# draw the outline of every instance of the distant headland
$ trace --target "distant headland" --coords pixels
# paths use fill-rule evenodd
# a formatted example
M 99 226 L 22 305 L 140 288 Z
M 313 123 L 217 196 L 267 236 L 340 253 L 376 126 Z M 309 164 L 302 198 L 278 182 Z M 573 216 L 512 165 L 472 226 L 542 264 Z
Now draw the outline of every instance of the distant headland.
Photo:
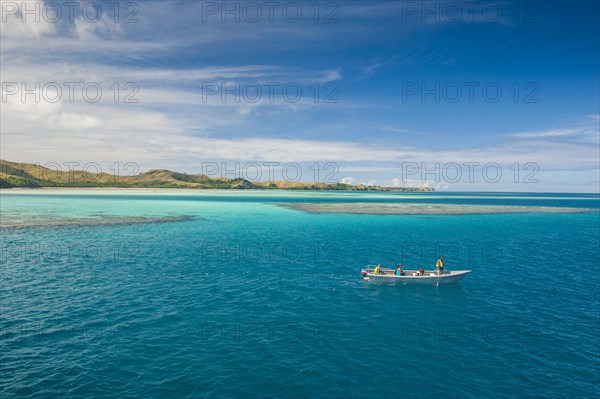
M 107 187 L 122 188 L 175 188 L 198 189 L 249 189 L 316 190 L 371 191 L 426 192 L 435 191 L 431 187 L 390 187 L 360 184 L 356 185 L 340 183 L 269 181 L 252 182 L 243 178 L 212 178 L 203 174 L 188 174 L 166 170 L 156 169 L 130 176 L 118 176 L 108 173 L 96 173 L 78 170 L 62 171 L 52 169 L 36 164 L 11 162 L 0 159 L 0 188 L 4 189 L 17 188 L 35 188 L 58 187 L 85 188 L 103 188 Z

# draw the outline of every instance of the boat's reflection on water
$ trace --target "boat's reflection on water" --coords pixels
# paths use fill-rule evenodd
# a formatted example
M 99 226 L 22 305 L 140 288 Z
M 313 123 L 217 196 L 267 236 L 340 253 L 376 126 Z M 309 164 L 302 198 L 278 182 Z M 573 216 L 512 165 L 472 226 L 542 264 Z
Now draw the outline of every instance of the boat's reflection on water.
M 450 306 L 455 307 L 460 307 L 468 304 L 469 298 L 469 286 L 465 287 L 464 282 L 460 284 L 449 284 L 445 285 L 425 284 L 371 284 L 365 283 L 364 285 L 368 292 L 368 296 L 375 300 L 380 300 L 400 303 L 404 306 L 420 307 L 424 304 L 431 305 L 443 305 L 446 309 Z

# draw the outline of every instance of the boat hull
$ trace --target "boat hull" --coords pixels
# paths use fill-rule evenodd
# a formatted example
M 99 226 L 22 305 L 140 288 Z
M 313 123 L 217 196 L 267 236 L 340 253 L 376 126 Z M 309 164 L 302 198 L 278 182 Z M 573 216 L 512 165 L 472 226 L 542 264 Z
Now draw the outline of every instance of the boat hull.
M 472 270 L 459 270 L 457 271 L 446 271 L 440 275 L 432 271 L 425 272 L 424 275 L 414 275 L 416 271 L 406 271 L 406 276 L 398 276 L 390 274 L 375 274 L 368 272 L 364 273 L 364 279 L 370 283 L 383 284 L 428 284 L 432 285 L 445 284 L 451 284 L 456 283 L 463 279 Z

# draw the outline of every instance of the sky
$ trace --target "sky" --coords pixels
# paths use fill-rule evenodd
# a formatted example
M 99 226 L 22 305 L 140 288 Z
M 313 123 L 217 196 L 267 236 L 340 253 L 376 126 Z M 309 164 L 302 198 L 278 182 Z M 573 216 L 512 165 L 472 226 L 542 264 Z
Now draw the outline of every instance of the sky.
M 242 177 L 252 181 L 274 179 L 380 185 L 430 187 L 443 191 L 596 192 L 600 191 L 600 52 L 599 1 L 465 2 L 431 1 L 217 1 L 1 1 L 0 70 L 2 83 L 0 157 L 6 160 L 127 175 L 152 169 L 168 169 L 217 177 Z

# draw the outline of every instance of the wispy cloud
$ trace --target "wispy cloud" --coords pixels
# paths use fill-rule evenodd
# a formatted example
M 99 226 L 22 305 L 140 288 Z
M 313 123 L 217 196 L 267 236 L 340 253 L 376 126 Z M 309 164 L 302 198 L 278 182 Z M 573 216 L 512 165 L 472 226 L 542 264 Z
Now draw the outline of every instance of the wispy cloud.
M 428 133 L 421 132 L 409 129 L 405 129 L 397 126 L 387 125 L 383 125 L 385 126 L 379 126 L 378 129 L 382 131 L 384 131 L 403 134 L 418 135 L 428 135 Z
M 546 139 L 550 140 L 554 139 L 563 140 L 570 140 L 582 142 L 600 144 L 600 126 L 599 122 L 600 118 L 594 114 L 582 118 L 578 121 L 568 126 L 560 128 L 553 128 L 545 130 L 522 132 L 512 134 L 513 137 L 528 139 Z
M 527 132 L 517 133 L 513 134 L 514 137 L 528 138 L 547 137 L 551 137 L 572 136 L 582 131 L 579 129 L 550 129 L 552 130 L 538 131 Z

